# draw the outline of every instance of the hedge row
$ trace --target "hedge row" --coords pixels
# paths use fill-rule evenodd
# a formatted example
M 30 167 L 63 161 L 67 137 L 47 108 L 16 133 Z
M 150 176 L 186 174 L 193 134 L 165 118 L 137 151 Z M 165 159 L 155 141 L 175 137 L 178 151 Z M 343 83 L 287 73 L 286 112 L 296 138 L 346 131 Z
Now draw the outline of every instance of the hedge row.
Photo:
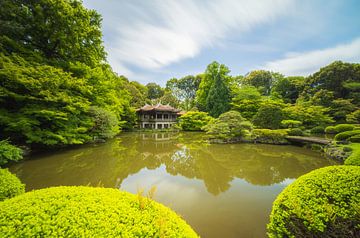
M 273 204 L 273 208 L 270 217 L 270 222 L 268 225 L 268 235 L 271 237 L 360 237 L 360 167 L 356 166 L 331 166 L 315 170 L 298 178 L 297 180 L 282 191 Z
M 355 125 L 349 124 L 339 124 L 335 126 L 329 126 L 325 128 L 325 133 L 330 134 L 336 134 L 341 132 L 350 131 L 354 129 L 355 127 Z
M 0 234 L 6 237 L 198 237 L 191 227 L 176 214 L 168 208 L 147 198 L 120 191 L 116 189 L 102 188 L 78 187 L 54 187 L 50 188 L 32 191 L 5 201 L 0 203 Z
M 7 170 L 9 169 L 0 169 L 0 201 L 2 201 L 6 199 L 11 198 L 24 193 L 25 191 L 25 185 L 21 183 L 21 181 L 14 175 Z

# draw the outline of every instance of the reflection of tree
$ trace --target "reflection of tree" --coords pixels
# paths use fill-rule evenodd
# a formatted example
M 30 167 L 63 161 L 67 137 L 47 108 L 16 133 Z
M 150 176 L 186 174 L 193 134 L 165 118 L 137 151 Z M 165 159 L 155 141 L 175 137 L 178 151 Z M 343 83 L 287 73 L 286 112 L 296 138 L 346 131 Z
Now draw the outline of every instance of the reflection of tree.
M 130 175 L 135 174 L 144 168 L 155 169 L 163 164 L 170 175 L 180 175 L 190 178 L 194 178 L 203 180 L 208 192 L 216 195 L 229 189 L 234 178 L 241 178 L 252 184 L 261 185 L 269 185 L 283 181 L 287 178 L 295 178 L 316 168 L 328 165 L 328 161 L 319 158 L 312 152 L 299 147 L 243 144 L 229 145 L 208 144 L 204 142 L 202 133 L 186 133 L 175 135 L 155 137 L 148 133 L 145 137 L 140 133 L 125 133 L 121 136 L 104 144 L 90 145 L 45 156 L 39 156 L 39 159 L 29 160 L 15 165 L 10 169 L 17 173 L 24 182 L 31 185 L 30 189 L 58 185 L 84 185 L 88 184 L 95 185 L 100 183 L 107 187 L 120 186 L 123 180 Z

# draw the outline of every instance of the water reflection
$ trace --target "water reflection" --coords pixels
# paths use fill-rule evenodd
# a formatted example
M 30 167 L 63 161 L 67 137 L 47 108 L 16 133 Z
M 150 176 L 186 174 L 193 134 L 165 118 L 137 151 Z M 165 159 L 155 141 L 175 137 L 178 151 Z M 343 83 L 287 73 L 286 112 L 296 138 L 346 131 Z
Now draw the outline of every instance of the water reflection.
M 154 185 L 158 187 L 155 199 L 178 212 L 202 237 L 266 237 L 266 227 L 272 203 L 277 195 L 289 183 L 299 176 L 314 169 L 334 163 L 324 159 L 317 153 L 300 147 L 244 144 L 223 145 L 207 144 L 201 133 L 184 133 L 180 134 L 166 133 L 157 134 L 145 133 L 124 133 L 119 137 L 104 144 L 89 145 L 74 149 L 36 156 L 26 161 L 13 165 L 10 169 L 18 175 L 27 185 L 27 190 L 59 185 L 96 185 L 100 184 L 106 187 L 117 187 L 135 193 L 138 187 L 148 188 Z
M 179 175 L 191 179 L 198 179 L 202 181 L 210 194 L 217 195 L 228 190 L 232 181 L 236 178 L 240 178 L 254 185 L 266 186 L 282 182 L 286 179 L 295 178 L 314 169 L 331 164 L 330 161 L 320 158 L 318 154 L 298 147 L 286 146 L 239 144 L 226 145 L 220 144 L 207 144 L 200 133 L 184 133 L 180 134 L 162 133 L 124 133 L 123 135 L 107 143 L 103 144 L 86 146 L 76 149 L 59 152 L 52 155 L 48 154 L 42 155 L 12 166 L 11 170 L 20 176 L 23 181 L 28 185 L 28 189 L 32 189 L 57 185 L 92 185 L 101 184 L 107 187 L 120 187 L 123 181 L 130 175 L 135 174 L 144 169 L 154 170 L 164 165 L 167 173 L 171 175 Z

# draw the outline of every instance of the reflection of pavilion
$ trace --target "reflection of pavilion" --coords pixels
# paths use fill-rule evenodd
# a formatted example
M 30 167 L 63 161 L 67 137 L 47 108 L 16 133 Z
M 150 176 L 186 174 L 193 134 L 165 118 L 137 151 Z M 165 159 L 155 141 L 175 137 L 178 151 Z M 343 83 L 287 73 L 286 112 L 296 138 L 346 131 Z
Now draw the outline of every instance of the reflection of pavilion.
M 163 141 L 167 141 L 176 138 L 173 133 L 145 133 L 143 134 L 142 135 L 142 139 L 144 140 L 148 140 Z

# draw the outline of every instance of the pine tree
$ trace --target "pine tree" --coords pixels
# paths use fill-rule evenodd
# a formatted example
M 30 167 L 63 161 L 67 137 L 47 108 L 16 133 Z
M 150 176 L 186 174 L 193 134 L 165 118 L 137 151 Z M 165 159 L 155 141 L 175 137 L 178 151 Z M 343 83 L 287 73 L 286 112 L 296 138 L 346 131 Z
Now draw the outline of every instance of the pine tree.
M 229 110 L 230 108 L 230 91 L 229 89 L 222 78 L 221 78 L 219 74 L 215 76 L 215 81 L 212 85 L 209 91 L 209 93 L 206 102 L 206 109 L 210 116 L 217 117 L 221 114 Z

